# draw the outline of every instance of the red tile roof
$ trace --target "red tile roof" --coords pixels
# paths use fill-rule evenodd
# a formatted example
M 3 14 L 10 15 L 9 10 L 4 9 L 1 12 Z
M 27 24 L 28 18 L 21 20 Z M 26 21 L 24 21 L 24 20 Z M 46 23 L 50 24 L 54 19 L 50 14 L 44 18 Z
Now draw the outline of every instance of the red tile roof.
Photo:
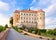
M 41 9 L 39 10 L 36 11 L 38 12 L 45 12 Z
M 19 13 L 20 11 L 19 10 L 15 10 L 14 14 L 15 13 Z
M 33 13 L 44 12 L 43 10 L 39 10 L 35 11 L 33 10 L 23 10 L 20 12 L 23 12 L 28 13 L 26 12 L 30 13 Z M 15 10 L 14 14 L 15 13 L 19 13 L 20 11 L 19 10 Z
M 31 10 L 23 10 L 20 12 L 26 12 L 33 13 L 37 13 L 37 11 Z

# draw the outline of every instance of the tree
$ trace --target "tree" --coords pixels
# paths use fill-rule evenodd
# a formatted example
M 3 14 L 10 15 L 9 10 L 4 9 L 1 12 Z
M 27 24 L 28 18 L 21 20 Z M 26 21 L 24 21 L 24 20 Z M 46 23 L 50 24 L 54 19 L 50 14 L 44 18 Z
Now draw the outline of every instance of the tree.
M 13 17 L 11 17 L 9 23 L 10 21 L 11 26 L 13 26 Z
M 56 27 L 53 31 L 53 35 L 55 35 L 56 37 Z
M 5 28 L 8 28 L 8 25 L 6 23 Z

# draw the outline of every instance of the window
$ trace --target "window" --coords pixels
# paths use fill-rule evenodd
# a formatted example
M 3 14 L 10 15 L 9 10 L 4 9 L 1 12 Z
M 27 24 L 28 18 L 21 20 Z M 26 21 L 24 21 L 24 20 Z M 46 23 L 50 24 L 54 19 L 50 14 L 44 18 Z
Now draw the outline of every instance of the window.
M 40 14 L 41 16 L 41 13 Z
M 33 24 L 33 21 L 32 22 Z
M 26 19 L 28 19 L 27 17 Z
M 31 23 L 31 21 L 28 22 Z
M 18 16 L 18 15 L 17 14 L 17 16 Z
M 36 18 L 33 19 L 36 20 Z
M 24 20 L 24 22 L 25 22 L 25 21 Z
M 18 21 L 18 18 L 17 19 Z
M 31 15 L 30 13 L 29 16 Z
M 23 15 L 22 12 L 21 15 Z
M 25 17 L 24 18 L 25 20 Z
M 28 15 L 27 13 L 26 15 Z
M 36 16 L 35 14 L 34 16 Z
M 41 17 L 40 18 L 41 20 Z
M 33 21 L 33 18 L 32 19 Z
M 24 15 L 25 15 L 25 14 L 24 13 Z
M 27 23 L 29 22 L 27 21 L 26 21 Z
M 22 20 L 22 17 L 21 18 Z
M 28 19 L 31 20 L 31 18 Z
M 33 17 L 33 14 L 32 15 Z

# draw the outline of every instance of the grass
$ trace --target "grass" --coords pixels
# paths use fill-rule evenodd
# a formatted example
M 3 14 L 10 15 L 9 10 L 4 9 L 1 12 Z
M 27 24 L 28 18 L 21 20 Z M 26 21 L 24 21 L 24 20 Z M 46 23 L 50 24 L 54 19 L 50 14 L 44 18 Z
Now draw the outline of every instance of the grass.
M 19 28 L 15 27 L 12 28 L 16 30 L 16 31 L 21 33 L 23 31 Z
M 6 31 L 6 27 L 0 26 L 0 32 L 4 31 L 5 29 Z
M 19 30 L 17 31 L 21 33 L 23 31 L 21 29 L 17 29 Z
M 44 33 L 43 33 L 40 35 L 52 38 L 56 38 L 56 36 Z

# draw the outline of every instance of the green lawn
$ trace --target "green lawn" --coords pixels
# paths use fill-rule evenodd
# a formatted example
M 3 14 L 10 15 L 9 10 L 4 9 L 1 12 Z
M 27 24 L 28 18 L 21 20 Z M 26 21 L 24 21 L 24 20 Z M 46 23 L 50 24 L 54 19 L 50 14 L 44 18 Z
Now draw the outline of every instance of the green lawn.
M 56 38 L 56 36 L 44 33 L 43 33 L 40 35 L 52 38 Z

